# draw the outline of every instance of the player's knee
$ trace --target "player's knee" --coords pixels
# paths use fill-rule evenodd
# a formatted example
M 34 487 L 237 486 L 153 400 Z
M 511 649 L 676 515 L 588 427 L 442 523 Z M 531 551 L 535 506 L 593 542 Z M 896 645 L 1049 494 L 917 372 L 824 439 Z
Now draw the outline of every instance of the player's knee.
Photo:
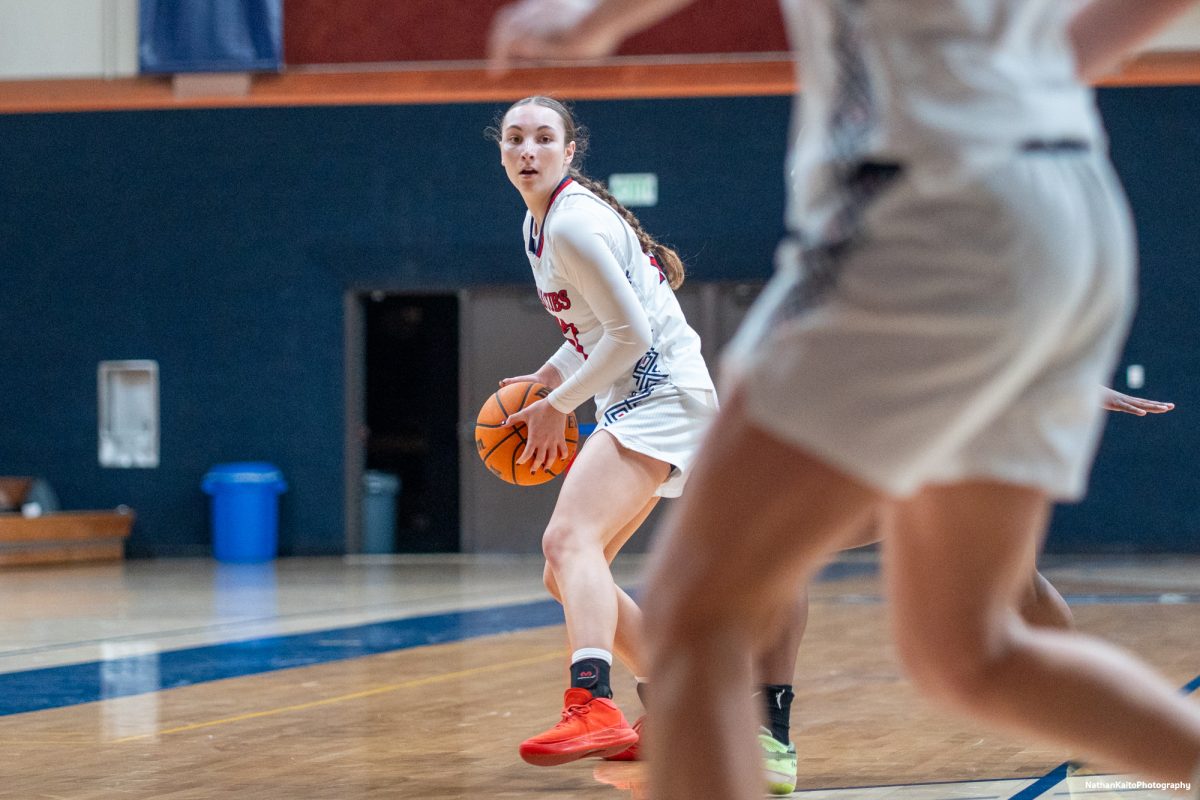
M 546 561 L 547 570 L 553 573 L 556 567 L 563 565 L 570 558 L 570 553 L 574 550 L 572 533 L 570 527 L 552 522 L 546 529 L 542 537 L 542 551 Z
M 1020 616 L 1030 625 L 1036 627 L 1063 630 L 1074 629 L 1073 613 L 1059 592 L 1039 573 L 1035 573 L 1032 579 L 1025 587 L 1019 601 Z
M 903 668 L 917 688 L 924 693 L 946 704 L 961 708 L 977 708 L 989 704 L 1002 682 L 1000 676 L 1013 665 L 1013 647 L 1008 635 L 964 635 L 954 638 L 925 635 L 919 632 L 911 632 L 906 635 L 898 635 L 896 641 L 898 657 Z
M 563 565 L 590 548 L 594 550 L 597 546 L 598 537 L 584 527 L 576 524 L 559 522 L 552 520 L 544 532 L 542 539 L 542 551 L 549 569 L 556 572 Z

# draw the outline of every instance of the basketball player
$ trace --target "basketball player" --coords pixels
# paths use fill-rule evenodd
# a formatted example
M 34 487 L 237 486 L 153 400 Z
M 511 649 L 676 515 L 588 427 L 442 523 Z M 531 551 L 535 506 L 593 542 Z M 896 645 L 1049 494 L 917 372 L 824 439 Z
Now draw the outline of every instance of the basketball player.
M 491 132 L 499 145 L 502 166 L 528 208 L 522 236 L 541 302 L 561 327 L 565 342 L 535 373 L 501 381 L 535 380 L 553 389 L 548 396 L 509 416 L 508 423 L 526 423 L 528 442 L 517 466 L 535 471 L 567 452 L 563 433 L 566 415 L 588 399 L 595 397 L 598 427 L 581 448 L 566 477 L 543 538 L 546 586 L 564 607 L 571 658 L 571 676 L 560 723 L 521 744 L 520 755 L 531 764 L 549 766 L 591 756 L 619 756 L 639 739 L 611 698 L 610 669 L 615 648 L 636 676 L 645 674 L 637 660 L 641 614 L 632 599 L 615 584 L 608 564 L 661 498 L 679 496 L 703 431 L 716 412 L 716 395 L 695 332 L 688 326 L 673 291 L 684 279 L 683 265 L 676 253 L 651 238 L 636 219 L 599 184 L 581 174 L 578 167 L 586 146 L 586 135 L 561 102 L 545 97 L 528 97 L 513 104 Z
M 764 775 L 768 791 L 773 794 L 789 794 L 795 790 L 797 778 L 797 752 L 791 740 L 791 709 L 794 696 L 793 678 L 800 645 L 807 627 L 808 607 L 808 591 L 805 587 L 785 623 L 756 659 L 755 676 L 761 683 L 759 694 L 763 705 L 764 725 L 759 731 L 758 738 L 763 757 Z M 1031 626 L 1054 629 L 1073 628 L 1073 615 L 1062 594 L 1035 568 L 1018 596 L 1018 610 L 1023 620 Z M 1174 408 L 1174 404 L 1136 397 L 1105 387 L 1102 396 L 1102 408 L 1138 416 L 1167 413 Z M 879 539 L 877 526 L 871 525 L 852 546 L 871 545 Z
M 1104 150 L 1104 136 L 1086 79 L 1105 70 L 1183 11 L 1190 0 L 904 0 L 783 0 L 806 89 L 798 98 L 805 124 L 794 137 L 790 237 L 780 247 L 777 273 L 726 356 L 737 383 L 709 433 L 688 493 L 674 508 L 647 584 L 647 635 L 655 684 L 650 785 L 657 800 L 755 797 L 761 786 L 750 685 L 756 640 L 823 562 L 877 515 L 884 515 L 883 565 L 897 653 L 917 687 L 946 705 L 1013 733 L 1038 736 L 1125 769 L 1169 782 L 1200 781 L 1200 709 L 1130 655 L 1077 633 L 1031 628 L 1020 619 L 1015 603 L 1046 528 L 1052 501 L 1081 497 L 1100 428 L 1100 388 L 1113 368 L 1131 314 L 1134 252 L 1130 216 Z M 498 15 L 489 47 L 498 68 L 512 59 L 607 55 L 625 37 L 684 5 L 687 0 L 523 0 Z

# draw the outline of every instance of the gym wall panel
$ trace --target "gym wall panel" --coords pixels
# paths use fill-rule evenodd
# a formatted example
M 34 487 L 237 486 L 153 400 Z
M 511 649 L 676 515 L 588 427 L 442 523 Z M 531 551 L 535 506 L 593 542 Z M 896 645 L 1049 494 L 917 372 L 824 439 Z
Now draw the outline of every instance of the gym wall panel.
M 198 555 L 208 552 L 207 504 L 198 486 L 213 462 L 266 459 L 281 466 L 290 488 L 281 499 L 281 544 L 284 554 L 336 553 L 343 551 L 343 293 L 354 289 L 449 289 L 506 284 L 532 292 L 521 242 L 522 205 L 500 168 L 496 147 L 481 135 L 500 107 L 473 105 L 227 110 L 0 116 L 0 186 L 5 186 L 0 211 L 0 364 L 5 400 L 0 441 L 0 474 L 43 474 L 71 509 L 132 505 L 139 513 L 129 551 L 136 556 Z M 648 227 L 682 248 L 697 280 L 765 276 L 782 217 L 782 161 L 788 106 L 785 97 L 719 101 L 580 103 L 579 112 L 593 130 L 592 173 L 658 171 L 662 203 L 641 213 Z M 96 462 L 96 365 L 100 360 L 154 358 L 161 368 L 161 467 L 148 470 L 101 469 Z M 737 170 L 709 173 L 706 165 L 730 158 L 727 142 L 740 138 Z M 755 198 L 755 213 L 746 215 L 746 197 Z M 760 121 L 747 137 L 746 118 Z
M 376 0 L 285 0 L 285 61 L 291 65 L 382 62 L 479 60 L 484 57 L 488 26 L 495 10 L 505 4 L 505 0 L 409 0 L 402 2 L 381 3 Z M 619 53 L 623 55 L 764 53 L 788 50 L 776 0 L 700 0 L 692 6 L 624 43 Z
M 343 551 L 343 293 L 376 288 L 532 292 L 519 230 L 522 208 L 482 130 L 500 109 L 487 103 L 438 106 L 338 107 L 0 116 L 0 276 L 0 371 L 5 405 L 0 420 L 0 473 L 45 475 L 68 508 L 102 508 L 129 503 L 140 514 L 129 549 L 134 556 L 208 553 L 207 504 L 199 488 L 203 472 L 219 461 L 255 458 L 277 462 L 290 484 L 282 500 L 282 549 L 291 555 Z M 1200 396 L 1200 351 L 1194 345 L 1200 305 L 1200 231 L 1192 219 L 1200 201 L 1200 88 L 1104 90 L 1100 102 L 1112 133 L 1114 157 L 1138 219 L 1142 260 L 1141 307 L 1122 364 L 1143 364 L 1148 383 L 1132 392 L 1179 403 L 1177 411 L 1153 419 L 1110 415 L 1088 500 L 1058 512 L 1048 547 L 1055 551 L 1198 550 L 1200 473 L 1191 466 L 1200 443 L 1195 397 Z M 638 212 L 648 229 L 679 248 L 690 266 L 689 311 L 715 343 L 727 338 L 749 299 L 732 289 L 705 300 L 705 283 L 752 284 L 767 277 L 782 218 L 783 163 L 789 102 L 785 97 L 583 102 L 577 108 L 593 134 L 588 170 L 601 178 L 615 172 L 657 172 L 661 204 Z M 161 369 L 162 466 L 149 470 L 101 469 L 96 462 L 96 365 L 100 360 L 154 358 Z M 512 548 L 517 540 L 474 538 L 474 549 Z

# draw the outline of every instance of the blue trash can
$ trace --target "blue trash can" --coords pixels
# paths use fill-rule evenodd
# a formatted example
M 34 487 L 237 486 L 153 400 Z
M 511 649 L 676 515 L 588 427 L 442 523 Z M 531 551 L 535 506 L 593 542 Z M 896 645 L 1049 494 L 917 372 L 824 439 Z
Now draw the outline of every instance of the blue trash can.
M 286 484 L 279 469 L 269 463 L 257 462 L 239 462 L 216 465 L 203 477 L 202 490 L 213 497 L 211 508 L 214 557 L 219 561 L 229 563 L 260 563 L 275 559 L 278 547 L 278 495 L 286 490 Z

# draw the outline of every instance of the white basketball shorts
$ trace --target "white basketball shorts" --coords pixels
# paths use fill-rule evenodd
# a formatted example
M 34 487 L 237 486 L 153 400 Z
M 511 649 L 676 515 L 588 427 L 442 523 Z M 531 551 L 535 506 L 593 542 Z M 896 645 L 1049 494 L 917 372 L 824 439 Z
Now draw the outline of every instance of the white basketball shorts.
M 726 353 L 724 367 L 745 390 L 748 413 L 754 424 L 887 494 L 903 498 L 928 485 L 987 479 L 1041 488 L 1056 499 L 1077 499 L 1083 493 L 1102 424 L 1100 386 L 1109 380 L 1128 326 L 1134 296 L 1134 246 L 1129 213 L 1115 176 L 1104 155 L 1082 148 L 1030 150 L 1003 156 L 984 168 L 942 173 L 902 166 L 862 208 L 857 228 L 847 241 L 822 248 L 781 247 L 779 269 Z
M 665 382 L 654 387 L 643 396 L 634 395 L 597 412 L 597 430 L 605 430 L 614 436 L 622 446 L 670 464 L 672 468 L 667 478 L 655 493 L 661 497 L 678 497 L 682 492 L 702 438 L 717 411 L 716 394 L 710 391 L 687 391 Z

